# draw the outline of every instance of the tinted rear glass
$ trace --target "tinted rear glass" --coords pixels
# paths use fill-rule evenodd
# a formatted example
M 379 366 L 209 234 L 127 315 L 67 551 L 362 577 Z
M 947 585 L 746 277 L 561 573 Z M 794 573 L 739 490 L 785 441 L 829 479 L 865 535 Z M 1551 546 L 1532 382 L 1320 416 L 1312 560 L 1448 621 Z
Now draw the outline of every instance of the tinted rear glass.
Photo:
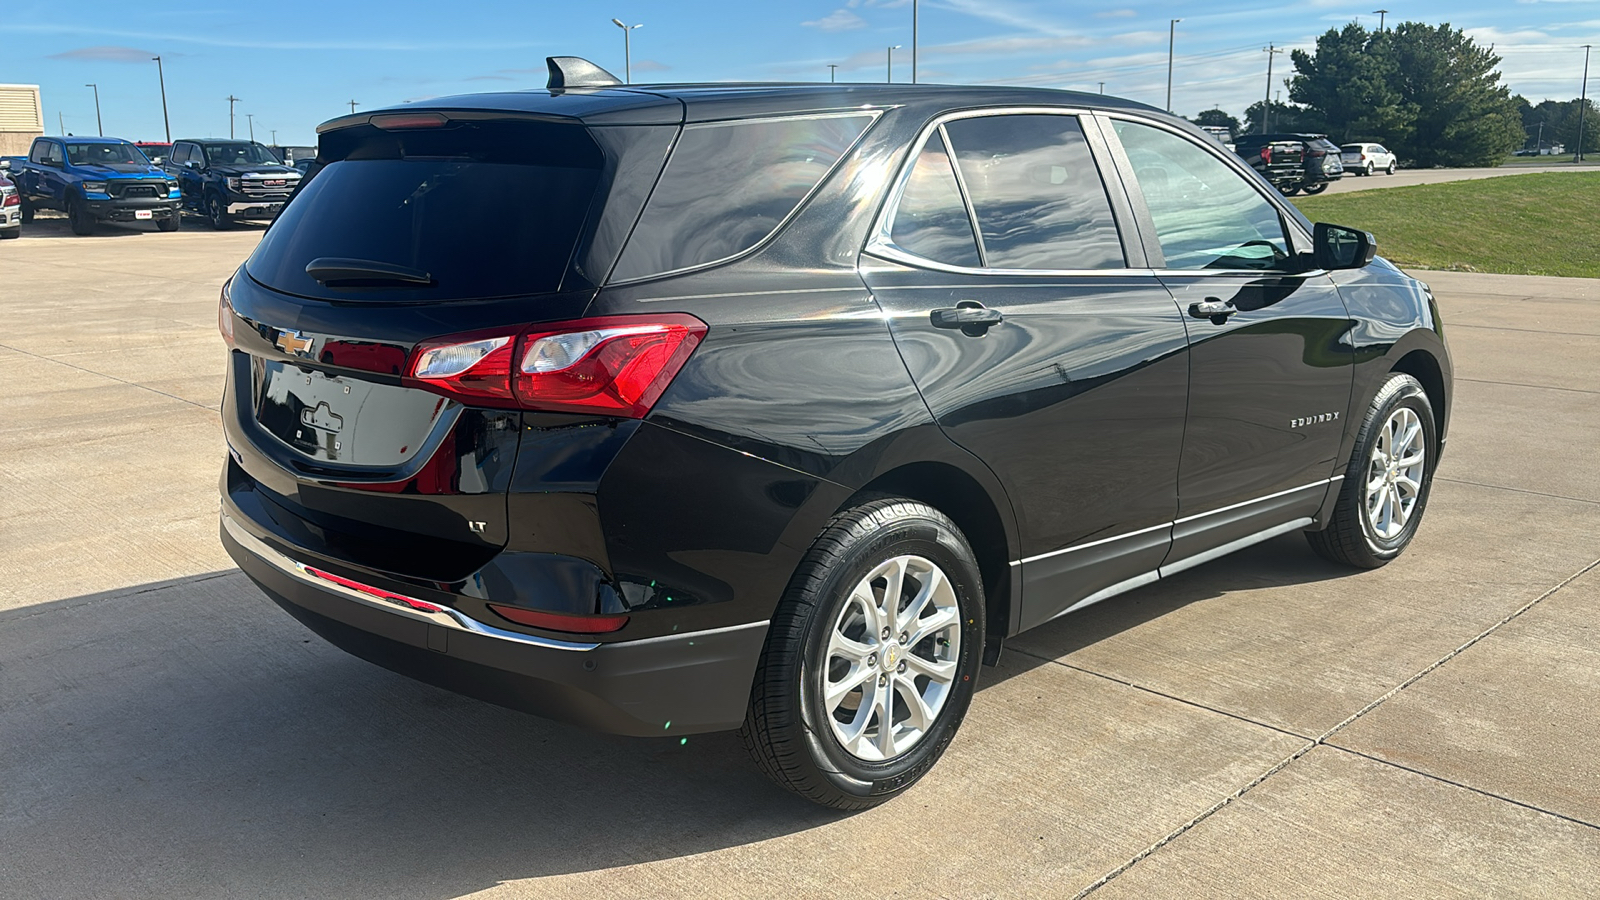
M 688 126 L 683 132 L 613 275 L 613 280 L 627 280 L 689 268 L 735 256 L 759 244 L 815 189 L 875 118 L 869 113 L 812 117 L 762 119 Z
M 297 295 L 340 300 L 463 300 L 536 294 L 558 291 L 596 191 L 601 155 L 591 139 L 577 127 L 526 124 L 473 126 L 430 133 L 388 134 L 367 127 L 352 135 L 325 135 L 323 149 L 335 158 L 302 187 L 264 237 L 247 264 L 249 275 L 270 287 Z M 306 265 L 319 257 L 362 260 L 420 271 L 432 278 L 432 287 L 326 287 L 306 274 Z

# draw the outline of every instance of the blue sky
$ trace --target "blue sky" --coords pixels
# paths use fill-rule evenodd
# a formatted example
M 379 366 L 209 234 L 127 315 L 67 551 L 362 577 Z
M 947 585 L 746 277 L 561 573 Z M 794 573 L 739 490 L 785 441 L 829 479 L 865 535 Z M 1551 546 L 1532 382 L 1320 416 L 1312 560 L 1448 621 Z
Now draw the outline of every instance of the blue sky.
M 253 114 L 257 140 L 311 144 L 316 124 L 347 111 L 353 98 L 363 110 L 454 93 L 541 87 L 546 55 L 580 55 L 622 74 L 623 37 L 610 18 L 646 25 L 633 32 L 634 81 L 827 80 L 829 63 L 839 64 L 839 81 L 884 81 L 886 47 L 896 44 L 894 80 L 910 77 L 911 0 L 810 0 L 755 4 L 716 0 L 438 3 L 413 0 L 343 4 L 287 0 L 259 3 L 12 0 L 0 14 L 0 83 L 40 83 L 48 131 L 55 132 L 58 112 L 72 133 L 95 132 L 92 83 L 98 82 L 106 132 L 136 140 L 161 139 L 162 121 L 154 55 L 163 55 L 173 137 L 228 134 L 228 95 L 238 96 L 236 129 L 243 136 Z M 1308 48 L 1321 31 L 1355 20 L 1376 28 L 1373 0 L 1235 0 L 1221 4 L 1146 2 L 1065 3 L 1040 0 L 922 0 L 919 75 L 922 82 L 1027 84 L 1107 92 L 1161 106 L 1165 100 L 1168 20 L 1178 17 L 1173 108 L 1182 115 L 1218 105 L 1237 115 L 1266 91 L 1266 44 Z M 1430 0 L 1391 6 L 1390 21 L 1450 22 L 1501 51 L 1507 84 L 1531 100 L 1577 96 L 1585 43 L 1600 44 L 1600 0 Z M 1273 71 L 1277 88 L 1289 66 L 1281 55 Z M 1591 79 L 1600 84 L 1599 54 Z

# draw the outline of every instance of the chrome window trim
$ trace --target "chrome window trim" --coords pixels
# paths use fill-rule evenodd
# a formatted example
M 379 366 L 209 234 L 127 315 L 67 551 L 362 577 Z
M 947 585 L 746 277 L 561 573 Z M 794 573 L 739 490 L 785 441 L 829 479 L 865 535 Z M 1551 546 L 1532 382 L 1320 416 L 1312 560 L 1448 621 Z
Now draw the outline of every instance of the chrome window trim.
M 1094 111 L 1086 108 L 1037 106 L 997 106 L 941 114 L 927 124 L 912 143 L 910 152 L 894 174 L 890 196 L 879 212 L 862 253 L 912 267 L 965 275 L 1017 275 L 1041 277 L 1068 277 L 1115 274 L 1152 274 L 1150 269 L 1126 266 L 1128 234 L 1119 227 L 1119 240 L 1123 248 L 1125 266 L 1093 269 L 1016 269 L 958 266 L 926 258 L 903 249 L 893 242 L 890 232 L 912 170 L 930 136 L 937 131 L 943 140 L 977 238 L 981 259 L 986 260 L 981 233 L 975 218 L 976 212 L 967 196 L 965 184 L 944 127 L 948 122 L 971 118 L 983 118 L 1007 115 L 1056 115 L 1077 117 L 1086 134 Z M 1098 173 L 1104 190 L 1110 191 L 1105 172 Z M 1114 204 L 1108 195 L 1108 203 L 1116 220 Z
M 725 257 L 676 269 L 623 279 L 612 279 L 608 271 L 604 287 L 633 285 L 708 269 L 746 258 L 767 248 L 806 207 L 857 150 L 887 110 L 883 108 L 873 108 L 800 115 L 740 118 L 683 124 L 674 138 L 668 156 L 611 268 L 612 273 L 621 264 L 638 228 L 680 148 L 684 133 L 691 130 L 770 122 L 810 120 L 865 116 L 871 119 L 830 168 L 801 198 L 783 219 L 768 233 L 750 247 Z
M 1014 567 L 1072 552 L 1089 548 L 1175 526 L 1303 491 L 1335 484 L 1346 477 L 1342 474 L 1292 488 L 1211 510 L 1140 529 L 1012 561 L 1008 564 Z M 1237 541 L 1224 546 L 1232 547 Z M 1307 525 L 1312 520 L 1306 520 Z

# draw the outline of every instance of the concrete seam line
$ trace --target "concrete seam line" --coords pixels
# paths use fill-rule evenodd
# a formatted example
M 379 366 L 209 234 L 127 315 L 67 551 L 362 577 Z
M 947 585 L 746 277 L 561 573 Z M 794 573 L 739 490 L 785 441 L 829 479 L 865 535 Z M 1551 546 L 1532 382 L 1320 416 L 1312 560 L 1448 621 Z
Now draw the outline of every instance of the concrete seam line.
M 1515 382 L 1497 381 L 1486 379 L 1463 378 L 1459 376 L 1454 376 L 1455 381 L 1516 387 L 1539 390 L 1546 390 L 1587 394 L 1600 394 L 1600 391 L 1559 387 Z
M 1274 731 L 1288 736 L 1310 741 L 1313 738 L 1267 723 L 1170 694 L 1127 680 L 1079 666 L 1013 648 L 1012 652 L 1128 687 L 1185 705 Z
M 220 414 L 220 409 L 191 401 L 139 383 L 130 381 L 47 356 L 39 354 L 9 345 L 0 344 L 0 348 L 6 349 L 32 357 L 36 359 L 62 365 L 80 371 L 141 389 L 187 404 L 216 413 Z
M 1487 489 L 1502 490 L 1555 499 L 1560 499 L 1575 502 L 1600 505 L 1600 501 L 1565 496 L 1530 490 L 1459 479 L 1435 476 L 1434 481 L 1441 481 L 1451 483 L 1482 487 Z
M 1325 743 L 1328 748 L 1359 757 L 1390 767 L 1397 768 L 1432 780 L 1546 815 L 1599 831 L 1600 825 L 1499 794 L 1408 766 L 1348 747 L 1332 743 Z
M 1594 337 L 1597 335 L 1575 334 L 1571 332 L 1538 329 L 1518 328 L 1499 326 L 1486 326 L 1451 322 L 1448 327 L 1455 328 L 1501 331 L 1555 335 L 1566 337 L 1576 336 L 1581 337 Z
M 1596 559 L 1480 633 L 1388 691 L 1336 725 L 1307 745 L 1230 794 L 1083 889 L 1074 898 L 1080 900 L 1093 892 L 1171 842 L 1318 746 L 1324 745 L 1332 736 L 1446 663 L 1577 579 L 1600 566 L 1600 559 Z M 1334 745 L 1327 745 L 1336 750 L 1345 750 Z

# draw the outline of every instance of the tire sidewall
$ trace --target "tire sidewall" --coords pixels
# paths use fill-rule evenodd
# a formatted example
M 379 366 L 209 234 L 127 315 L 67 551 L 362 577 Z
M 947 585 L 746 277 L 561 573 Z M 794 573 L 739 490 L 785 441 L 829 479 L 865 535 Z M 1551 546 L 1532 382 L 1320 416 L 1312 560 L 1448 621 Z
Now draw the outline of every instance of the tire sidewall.
M 1414 537 L 1427 506 L 1437 460 L 1437 429 L 1432 407 L 1421 385 L 1408 376 L 1391 380 L 1385 387 L 1385 392 L 1396 380 L 1400 384 L 1374 411 L 1365 429 L 1365 438 L 1360 444 L 1347 476 L 1366 549 L 1376 561 L 1396 558 Z M 1410 517 L 1400 532 L 1392 539 L 1381 538 L 1375 532 L 1365 510 L 1365 490 L 1372 451 L 1380 433 L 1391 415 L 1403 406 L 1416 413 L 1422 425 L 1425 445 L 1425 458 L 1421 487 Z
M 813 763 L 837 790 L 866 799 L 892 794 L 917 781 L 939 758 L 957 730 L 970 703 L 983 650 L 984 622 L 981 574 L 966 543 L 939 519 L 910 515 L 862 535 L 848 547 L 848 562 L 828 573 L 818 593 L 821 598 L 803 632 L 803 660 L 797 685 L 804 735 Z M 846 751 L 834 735 L 821 696 L 819 672 L 825 662 L 828 637 L 852 589 L 876 566 L 895 556 L 915 554 L 937 563 L 950 581 L 958 599 L 962 619 L 956 681 L 932 728 L 909 751 L 884 762 L 862 761 Z

